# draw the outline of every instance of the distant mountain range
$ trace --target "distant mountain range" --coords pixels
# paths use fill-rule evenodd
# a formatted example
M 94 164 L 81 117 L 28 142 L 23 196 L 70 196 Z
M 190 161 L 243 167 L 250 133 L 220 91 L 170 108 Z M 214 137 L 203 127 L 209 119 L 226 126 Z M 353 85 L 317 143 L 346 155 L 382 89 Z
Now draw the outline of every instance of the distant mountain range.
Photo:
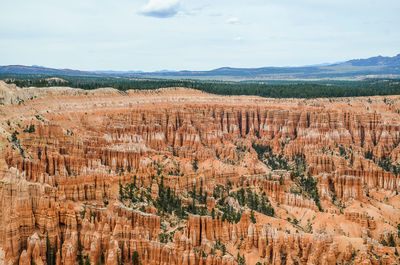
M 365 59 L 355 59 L 340 63 L 295 67 L 272 67 L 250 68 L 238 68 L 224 67 L 212 70 L 204 71 L 191 71 L 187 70 L 179 71 L 170 71 L 166 70 L 153 72 L 129 71 L 85 71 L 66 69 L 60 69 L 48 68 L 40 66 L 30 66 L 16 65 L 0 66 L 0 74 L 33 74 L 50 75 L 73 76 L 118 76 L 142 78 L 190 79 L 234 80 L 258 80 L 281 79 L 348 79 L 372 77 L 400 77 L 400 54 L 393 57 L 388 57 L 378 56 Z

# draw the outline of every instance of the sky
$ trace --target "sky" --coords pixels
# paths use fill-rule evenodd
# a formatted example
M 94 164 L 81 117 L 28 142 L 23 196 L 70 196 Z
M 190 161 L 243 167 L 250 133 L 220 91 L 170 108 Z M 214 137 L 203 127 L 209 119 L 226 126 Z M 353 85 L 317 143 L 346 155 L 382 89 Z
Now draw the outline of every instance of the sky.
M 171 70 L 208 70 L 226 66 L 235 67 L 294 66 L 343 61 L 356 58 L 366 58 L 379 55 L 392 57 L 400 52 L 400 0 L 394 0 L 129 0 L 70 0 L 66 1 L 42 0 L 0 0 L 1 13 L 0 20 L 0 65 L 16 64 L 87 70 L 140 70 L 144 71 Z

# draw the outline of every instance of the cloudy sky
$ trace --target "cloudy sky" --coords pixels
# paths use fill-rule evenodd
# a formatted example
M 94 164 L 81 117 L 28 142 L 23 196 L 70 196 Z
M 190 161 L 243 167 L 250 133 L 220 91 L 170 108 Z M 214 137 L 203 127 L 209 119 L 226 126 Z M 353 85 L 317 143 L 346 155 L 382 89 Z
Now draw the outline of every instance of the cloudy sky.
M 194 70 L 206 70 L 224 66 L 239 67 L 281 66 L 307 65 L 328 62 L 336 62 L 354 58 L 364 58 L 378 55 L 393 56 L 400 53 L 400 0 L 177 0 L 73 0 L 65 1 L 43 0 L 1 0 L 0 33 L 0 65 L 18 64 L 89 70 L 140 70 L 149 71 L 166 69 L 175 70 L 187 69 Z

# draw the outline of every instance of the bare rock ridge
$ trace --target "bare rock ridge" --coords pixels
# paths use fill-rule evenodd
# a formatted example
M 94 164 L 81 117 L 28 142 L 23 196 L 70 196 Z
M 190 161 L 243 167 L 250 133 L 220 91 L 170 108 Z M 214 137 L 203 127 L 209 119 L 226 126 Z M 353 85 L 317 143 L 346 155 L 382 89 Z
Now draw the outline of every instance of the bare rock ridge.
M 400 180 L 400 96 L 308 100 L 298 99 L 268 99 L 256 97 L 217 96 L 183 88 L 119 92 L 110 88 L 90 91 L 67 88 L 23 89 L 0 81 L 0 255 L 0 264 L 189 264 L 335 264 L 399 264 Z

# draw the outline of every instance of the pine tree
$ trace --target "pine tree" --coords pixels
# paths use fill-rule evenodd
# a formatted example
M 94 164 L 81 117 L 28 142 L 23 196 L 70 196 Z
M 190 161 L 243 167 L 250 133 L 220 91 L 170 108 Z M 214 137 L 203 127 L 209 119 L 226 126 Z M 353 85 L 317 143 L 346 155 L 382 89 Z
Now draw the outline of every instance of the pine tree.
M 79 265 L 83 265 L 84 264 L 83 262 L 82 251 L 83 249 L 81 241 L 79 235 L 78 236 L 78 251 L 77 255 L 78 263 Z
M 132 265 L 139 265 L 139 255 L 137 251 L 134 251 L 132 254 Z
M 396 244 L 394 239 L 393 234 L 390 234 L 389 238 L 388 243 L 390 247 L 396 247 Z
M 47 232 L 46 237 L 46 258 L 47 264 L 52 265 L 53 265 L 52 251 L 50 242 L 49 237 Z
M 52 264 L 55 265 L 56 263 L 56 256 L 57 258 L 56 252 L 56 248 L 51 249 L 53 250 L 52 253 Z
M 123 264 L 124 256 L 124 245 L 122 245 L 121 252 L 121 264 Z
M 251 222 L 255 224 L 256 223 L 256 219 L 254 215 L 254 211 L 252 209 L 250 215 Z
M 198 169 L 198 161 L 197 157 L 195 157 L 193 163 L 192 164 L 194 171 L 197 171 Z
M 119 183 L 119 191 L 120 201 L 122 201 L 124 197 L 122 184 L 120 180 Z
M 85 255 L 85 261 L 84 265 L 91 265 L 90 261 L 87 255 Z
M 400 239 L 400 222 L 397 226 L 398 232 L 398 236 Z

